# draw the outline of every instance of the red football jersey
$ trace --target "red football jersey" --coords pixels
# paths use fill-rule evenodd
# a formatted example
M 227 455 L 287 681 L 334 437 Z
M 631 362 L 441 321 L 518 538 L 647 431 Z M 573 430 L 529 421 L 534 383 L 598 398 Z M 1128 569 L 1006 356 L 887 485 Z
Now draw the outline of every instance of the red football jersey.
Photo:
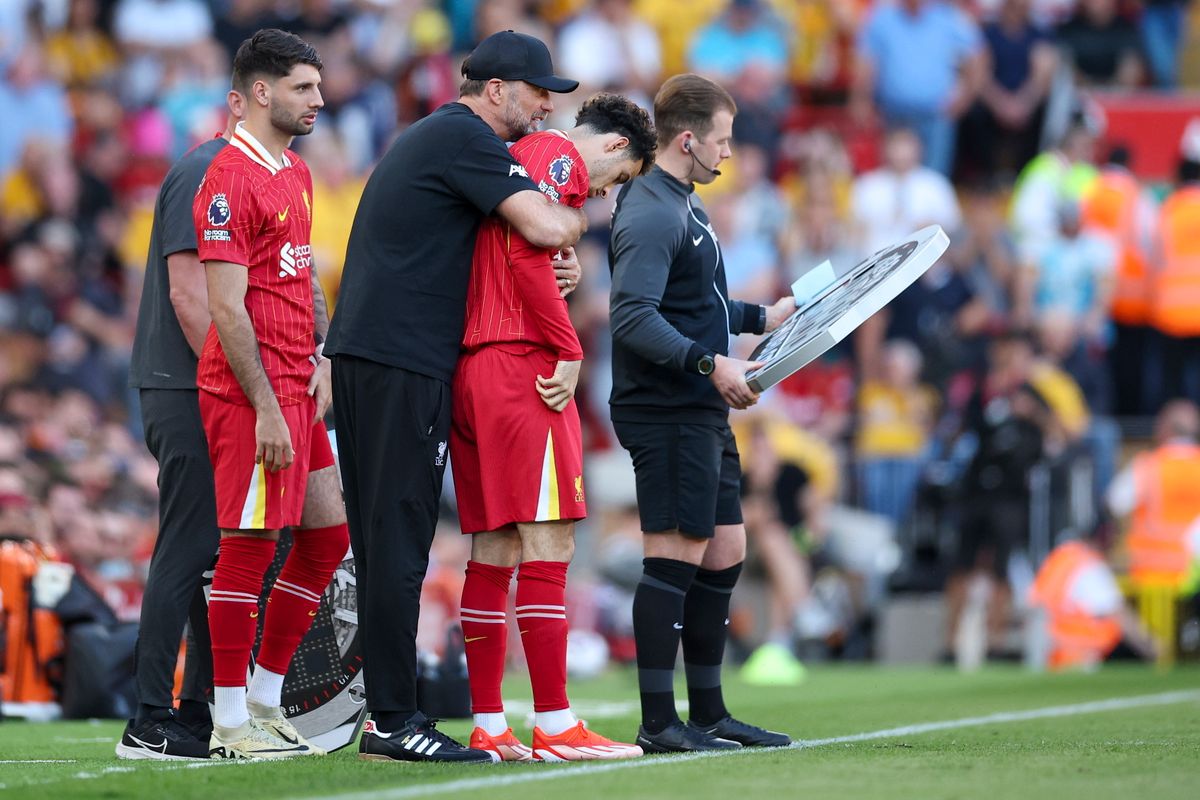
M 229 147 L 224 148 L 211 162 L 193 205 L 200 261 L 226 261 L 248 267 L 248 284 L 245 302 L 259 345 L 260 359 L 281 406 L 299 403 L 306 397 L 308 383 L 314 368 L 309 358 L 314 350 L 314 325 L 310 243 L 312 178 L 306 165 L 291 151 L 285 152 L 282 165 L 239 124 Z M 197 387 L 235 403 L 250 404 L 227 361 L 214 325 L 209 329 L 197 370 Z
M 583 355 L 579 340 L 568 314 L 566 300 L 560 295 L 551 261 L 555 251 L 533 246 L 502 219 L 494 216 L 484 220 L 477 237 L 468 292 L 467 317 L 462 346 L 469 351 L 491 344 L 514 344 L 547 349 L 562 361 L 581 360 Z M 526 169 L 529 176 L 551 200 L 580 209 L 587 197 L 589 181 L 586 165 L 571 141 L 558 131 L 545 131 L 526 136 L 511 147 L 511 153 Z

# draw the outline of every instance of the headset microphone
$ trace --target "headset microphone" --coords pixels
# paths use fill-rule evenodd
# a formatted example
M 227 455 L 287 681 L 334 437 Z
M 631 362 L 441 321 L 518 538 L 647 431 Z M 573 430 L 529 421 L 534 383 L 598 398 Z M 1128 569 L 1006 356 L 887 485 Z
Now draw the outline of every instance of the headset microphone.
M 710 168 L 698 159 L 692 150 L 691 144 L 691 140 L 684 140 L 684 148 L 689 154 L 694 162 L 706 171 L 715 176 L 720 176 L 721 174 L 720 170 Z

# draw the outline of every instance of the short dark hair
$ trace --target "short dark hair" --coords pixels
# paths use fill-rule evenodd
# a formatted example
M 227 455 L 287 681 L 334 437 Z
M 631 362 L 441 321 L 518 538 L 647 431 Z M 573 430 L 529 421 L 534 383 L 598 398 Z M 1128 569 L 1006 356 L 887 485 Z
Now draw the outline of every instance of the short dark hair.
M 628 98 L 610 93 L 600 93 L 586 101 L 580 108 L 575 119 L 575 126 L 585 126 L 597 133 L 617 133 L 629 139 L 628 155 L 633 160 L 643 161 L 641 174 L 646 174 L 653 164 L 656 150 L 656 131 L 648 113 Z
M 232 82 L 233 88 L 247 97 L 255 79 L 265 76 L 274 79 L 285 77 L 299 64 L 311 65 L 319 71 L 323 69 L 323 64 L 315 48 L 299 36 L 279 29 L 261 29 L 241 43 L 234 58 Z
M 713 81 L 695 74 L 686 73 L 671 77 L 661 86 L 654 100 L 654 122 L 656 126 L 659 146 L 665 146 L 683 131 L 690 130 L 702 137 L 711 132 L 713 118 L 719 110 L 726 110 L 733 114 L 737 113 L 736 103 L 728 92 Z

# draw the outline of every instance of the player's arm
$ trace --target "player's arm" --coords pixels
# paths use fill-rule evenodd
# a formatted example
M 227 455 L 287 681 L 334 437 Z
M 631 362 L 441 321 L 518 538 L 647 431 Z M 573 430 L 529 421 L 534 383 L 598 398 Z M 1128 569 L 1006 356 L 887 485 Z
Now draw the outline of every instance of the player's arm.
M 170 254 L 167 258 L 169 289 L 169 297 L 187 342 L 197 357 L 201 355 L 211 320 L 208 305 L 208 294 L 204 269 L 195 250 L 185 250 Z
M 514 283 L 523 301 L 522 307 L 546 337 L 558 360 L 554 374 L 548 378 L 537 376 L 535 387 L 547 406 L 556 411 L 563 411 L 575 393 L 583 352 L 576 332 L 570 320 L 567 305 L 558 288 L 553 265 L 546 248 L 535 248 L 518 233 L 510 229 L 508 240 L 508 265 L 513 273 Z
M 496 211 L 504 219 L 531 244 L 541 247 L 559 249 L 574 245 L 587 229 L 587 219 L 583 211 L 554 203 L 541 192 L 536 189 L 518 192 L 508 197 L 497 206 Z
M 261 363 L 256 335 L 245 304 L 249 273 L 245 266 L 223 261 L 205 261 L 205 267 L 210 313 L 226 358 L 243 391 L 256 411 L 256 463 L 262 463 L 272 472 L 291 466 L 294 455 L 289 432 L 274 391 Z
M 662 315 L 660 309 L 672 262 L 683 241 L 684 231 L 679 221 L 650 203 L 634 208 L 625 208 L 612 234 L 612 283 L 610 295 L 610 324 L 614 340 L 647 360 L 668 368 L 700 374 L 698 367 L 701 357 L 710 353 L 710 349 L 682 335 Z M 745 373 L 756 365 L 716 354 L 714 358 L 715 368 L 709 377 L 727 403 L 736 408 L 746 408 L 758 398 L 745 381 Z

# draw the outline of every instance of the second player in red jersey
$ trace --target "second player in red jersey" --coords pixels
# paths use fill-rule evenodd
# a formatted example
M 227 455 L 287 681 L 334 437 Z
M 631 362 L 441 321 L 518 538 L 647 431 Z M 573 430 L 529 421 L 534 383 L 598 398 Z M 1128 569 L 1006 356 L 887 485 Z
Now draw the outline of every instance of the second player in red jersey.
M 501 219 L 486 220 L 477 237 L 469 289 L 463 349 L 452 386 L 451 457 L 462 531 L 474 534 L 461 608 L 476 726 L 470 744 L 505 760 L 570 760 L 626 758 L 641 755 L 640 748 L 609 740 L 584 727 L 571 712 L 566 692 L 566 572 L 573 550 L 574 521 L 586 516 L 580 424 L 574 394 L 583 352 L 555 278 L 552 252 L 532 246 Z M 555 202 L 577 207 L 651 167 L 656 139 L 648 115 L 625 98 L 602 94 L 584 104 L 570 132 L 549 131 L 528 135 L 510 149 L 539 188 Z M 532 748 L 516 739 L 504 718 L 501 690 L 507 635 L 505 628 L 509 582 L 519 561 L 516 614 L 529 667 L 536 717 Z

